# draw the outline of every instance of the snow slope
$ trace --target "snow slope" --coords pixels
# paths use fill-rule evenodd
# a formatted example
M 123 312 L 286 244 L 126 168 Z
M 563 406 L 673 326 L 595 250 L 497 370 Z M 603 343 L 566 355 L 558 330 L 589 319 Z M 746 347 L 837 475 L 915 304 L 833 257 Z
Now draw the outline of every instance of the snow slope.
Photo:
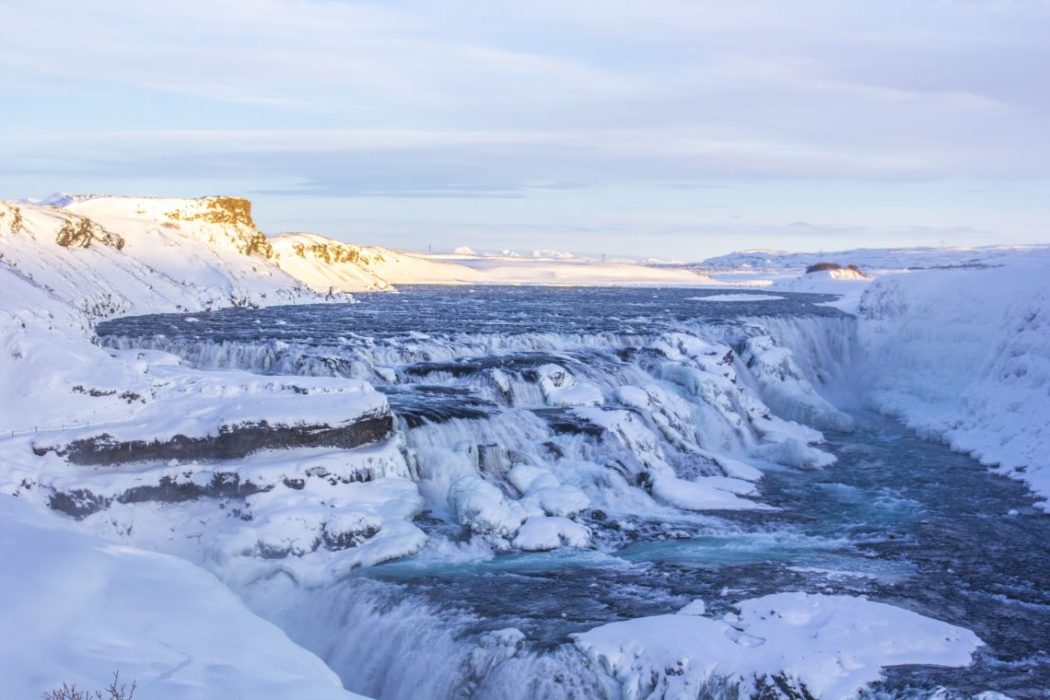
M 93 322 L 107 317 L 165 311 L 194 311 L 232 305 L 262 305 L 317 302 L 323 299 L 282 272 L 274 262 L 269 242 L 253 226 L 247 201 L 220 197 L 180 200 L 116 197 L 70 198 L 65 208 L 0 203 L 0 349 L 0 390 L 10 399 L 0 411 L 0 433 L 83 422 L 90 414 L 125 410 L 128 404 L 117 395 L 93 397 L 73 391 L 75 386 L 95 386 L 100 383 L 132 389 L 142 381 L 127 363 L 114 360 L 90 342 Z
M 921 433 L 946 440 L 953 448 L 970 453 L 986 464 L 996 464 L 1000 472 L 1025 480 L 1039 495 L 1050 497 L 1050 340 L 1050 252 L 1044 249 L 1003 259 L 1001 267 L 960 271 L 940 270 L 882 277 L 872 284 L 861 299 L 859 333 L 869 400 L 880 410 L 897 416 Z
M 123 197 L 96 197 L 71 201 L 64 208 L 22 205 L 0 202 L 0 234 L 4 266 L 51 292 L 59 300 L 94 317 L 172 310 L 192 311 L 226 305 L 300 303 L 315 299 L 314 294 L 278 269 L 268 240 L 253 225 L 248 201 L 224 197 L 182 200 Z
M 391 289 L 395 284 L 471 284 L 485 281 L 473 269 L 375 246 L 361 246 L 344 243 L 313 234 L 289 233 L 273 237 L 273 248 L 279 253 L 278 264 L 284 271 L 316 291 L 324 293 L 331 291 L 367 291 Z
M 56 520 L 9 496 L 0 495 L 0 561 L 0 580 L 0 698 L 34 698 L 69 681 L 84 689 L 104 688 L 117 670 L 125 683 L 137 682 L 139 696 L 157 700 L 221 699 L 245 697 L 275 697 L 344 700 L 361 697 L 344 690 L 336 677 L 318 657 L 292 643 L 277 627 L 252 614 L 236 596 L 211 575 L 181 559 L 119 546 L 59 528 Z
M 0 497 L 0 686 L 0 697 L 35 697 L 68 681 L 88 689 L 102 688 L 117 669 L 125 681 L 138 681 L 142 695 L 154 698 L 300 697 L 349 698 L 335 677 L 318 658 L 295 646 L 278 629 L 251 614 L 239 599 L 209 574 L 187 562 L 115 545 L 58 529 L 73 523 L 41 509 L 54 489 L 39 480 L 90 480 L 99 470 L 72 468 L 53 454 L 35 458 L 30 443 L 74 437 L 77 430 L 122 425 L 135 432 L 187 423 L 206 433 L 246 413 L 271 418 L 253 383 L 235 385 L 162 362 L 158 365 L 103 350 L 93 340 L 93 322 L 117 314 L 207 309 L 234 304 L 270 304 L 319 301 L 319 297 L 276 268 L 269 243 L 253 226 L 247 201 L 221 198 L 193 200 L 94 197 L 66 199 L 64 208 L 0 203 L 0 387 L 4 400 L 0 413 L 0 476 L 5 494 L 20 491 L 23 498 Z M 318 392 L 312 400 L 353 407 L 353 386 Z M 201 409 L 201 396 L 192 397 L 178 410 L 155 410 L 165 398 L 203 390 L 212 397 Z M 259 531 L 280 518 L 272 503 L 259 503 Z M 358 386 L 366 405 L 374 407 L 375 393 Z M 116 479 L 142 480 L 142 474 L 116 473 Z M 225 396 L 227 411 L 214 412 Z M 45 463 L 56 464 L 49 477 Z
M 824 270 L 806 273 L 794 278 L 778 279 L 773 281 L 769 288 L 788 292 L 839 295 L 839 299 L 827 304 L 845 312 L 856 315 L 862 294 L 874 278 L 851 269 L 846 268 L 837 270 Z

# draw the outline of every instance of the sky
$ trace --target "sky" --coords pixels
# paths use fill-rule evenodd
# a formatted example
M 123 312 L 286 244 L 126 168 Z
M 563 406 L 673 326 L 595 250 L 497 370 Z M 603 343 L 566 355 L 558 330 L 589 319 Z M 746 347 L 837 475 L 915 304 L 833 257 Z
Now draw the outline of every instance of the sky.
M 5 0 L 0 5 L 0 199 L 42 198 L 56 192 L 196 196 L 219 193 L 248 197 L 263 231 L 312 231 L 343 240 L 411 249 L 557 250 L 690 261 L 741 249 L 826 250 L 866 247 L 1050 242 L 1050 1 L 998 0 L 762 1 L 649 0 L 399 1 L 364 3 L 339 0 L 135 0 Z

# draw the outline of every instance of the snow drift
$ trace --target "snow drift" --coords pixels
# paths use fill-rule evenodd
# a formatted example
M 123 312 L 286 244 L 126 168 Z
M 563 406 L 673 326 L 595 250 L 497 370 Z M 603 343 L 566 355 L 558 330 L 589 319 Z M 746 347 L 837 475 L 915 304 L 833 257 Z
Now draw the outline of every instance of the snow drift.
M 343 690 L 337 678 L 319 658 L 291 642 L 276 626 L 255 616 L 234 594 L 211 575 L 182 559 L 120 546 L 59 528 L 57 521 L 10 497 L 0 494 L 0 558 L 5 563 L 0 575 L 0 697 L 32 699 L 69 681 L 84 689 L 103 688 L 117 670 L 125 683 L 137 682 L 139 695 L 155 700 L 217 700 L 238 697 L 288 697 L 349 700 L 362 697 Z
M 1002 473 L 1025 480 L 1043 498 L 1050 496 L 1050 332 L 1050 253 L 1040 251 L 1005 259 L 999 267 L 960 271 L 941 270 L 885 277 L 874 282 L 861 299 L 859 332 L 865 360 L 863 368 L 868 398 L 877 409 L 896 415 L 924 435 L 946 440 L 953 448 L 969 453 Z

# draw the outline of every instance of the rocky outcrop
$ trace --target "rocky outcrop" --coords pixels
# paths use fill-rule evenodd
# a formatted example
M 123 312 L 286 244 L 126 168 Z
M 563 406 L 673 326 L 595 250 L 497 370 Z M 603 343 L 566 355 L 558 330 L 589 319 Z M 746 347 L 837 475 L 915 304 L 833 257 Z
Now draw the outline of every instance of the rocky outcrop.
M 24 219 L 22 213 L 21 208 L 17 206 L 9 206 L 0 202 L 0 224 L 7 220 L 9 224 L 11 234 L 16 235 L 22 232 L 24 225 Z
M 34 446 L 34 452 L 41 456 L 52 451 L 64 457 L 72 464 L 92 466 L 115 465 L 138 462 L 177 460 L 216 460 L 237 459 L 265 449 L 282 449 L 302 447 L 326 447 L 350 449 L 377 442 L 387 437 L 393 431 L 394 421 L 390 413 L 363 416 L 354 421 L 335 426 L 325 424 L 305 425 L 273 425 L 264 421 L 221 426 L 215 435 L 192 437 L 178 435 L 166 440 L 118 440 L 105 433 L 93 437 L 77 439 L 64 446 Z
M 312 257 L 322 261 L 327 264 L 350 263 L 354 264 L 369 265 L 374 261 L 383 262 L 383 257 L 378 254 L 372 257 L 366 256 L 358 246 L 333 242 L 326 243 L 314 242 L 294 242 L 291 247 L 294 254 L 302 258 Z
M 209 482 L 203 484 L 190 480 L 180 480 L 173 476 L 165 475 L 154 484 L 132 487 L 115 496 L 102 495 L 87 488 L 78 488 L 66 491 L 54 490 L 49 499 L 49 506 L 53 509 L 79 519 L 106 509 L 114 503 L 124 504 L 150 502 L 176 503 L 205 498 L 231 498 L 242 499 L 248 496 L 274 489 L 274 484 L 257 484 L 244 479 L 235 471 L 214 472 Z
M 86 217 L 74 215 L 66 220 L 56 234 L 56 243 L 60 246 L 68 248 L 78 247 L 83 248 L 89 248 L 94 242 L 122 250 L 125 244 L 124 238 L 119 235 L 105 231 L 99 224 Z
M 274 250 L 268 238 L 257 229 L 251 214 L 251 203 L 248 199 L 224 196 L 216 196 L 199 200 L 202 206 L 195 209 L 184 209 L 169 211 L 166 215 L 171 221 L 201 221 L 207 223 L 234 227 L 238 229 L 237 247 L 240 252 L 246 255 L 253 255 L 269 259 L 274 258 Z

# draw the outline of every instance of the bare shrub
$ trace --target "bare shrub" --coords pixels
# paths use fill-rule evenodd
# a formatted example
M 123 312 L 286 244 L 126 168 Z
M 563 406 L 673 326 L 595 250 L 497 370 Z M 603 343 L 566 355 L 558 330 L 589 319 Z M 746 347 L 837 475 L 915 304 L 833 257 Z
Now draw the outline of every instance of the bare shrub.
M 133 700 L 138 684 L 134 681 L 129 685 L 120 683 L 119 672 L 114 672 L 112 682 L 103 690 L 81 690 L 74 684 L 65 683 L 59 688 L 42 693 L 42 700 Z
M 838 263 L 830 262 L 819 262 L 806 267 L 806 274 L 821 271 L 826 271 L 846 269 L 852 270 L 861 274 L 861 272 L 858 266 L 854 264 L 842 265 Z

